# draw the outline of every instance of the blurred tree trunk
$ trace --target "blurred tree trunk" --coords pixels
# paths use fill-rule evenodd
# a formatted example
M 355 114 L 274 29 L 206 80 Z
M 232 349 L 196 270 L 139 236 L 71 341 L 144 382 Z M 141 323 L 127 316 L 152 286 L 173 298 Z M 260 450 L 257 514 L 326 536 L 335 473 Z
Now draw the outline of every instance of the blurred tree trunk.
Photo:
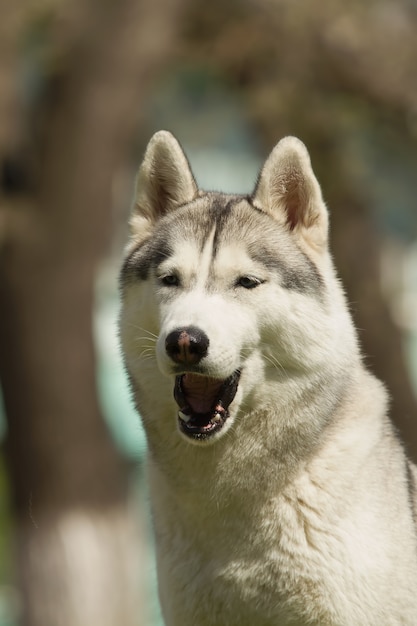
M 111 228 L 111 187 L 113 176 L 126 162 L 138 120 L 140 104 L 150 80 L 169 50 L 182 0 L 123 0 L 111 4 L 94 0 L 72 4 L 71 12 L 51 25 L 53 67 L 37 114 L 38 136 L 34 143 L 26 134 L 28 122 L 22 111 L 13 133 L 1 132 L 2 178 L 0 232 L 0 375 L 8 422 L 7 452 L 17 524 L 18 570 L 23 596 L 23 623 L 27 626 L 127 626 L 149 623 L 144 609 L 139 616 L 138 578 L 141 558 L 138 529 L 128 510 L 128 472 L 116 451 L 102 419 L 96 394 L 95 353 L 92 336 L 92 318 L 96 269 L 109 243 Z M 12 112 L 8 103 L 17 91 L 15 82 L 0 85 L 0 111 Z M 9 56 L 15 63 L 18 50 L 10 44 Z M 10 116 L 1 120 L 6 131 Z M 1 30 L 12 25 L 5 19 Z

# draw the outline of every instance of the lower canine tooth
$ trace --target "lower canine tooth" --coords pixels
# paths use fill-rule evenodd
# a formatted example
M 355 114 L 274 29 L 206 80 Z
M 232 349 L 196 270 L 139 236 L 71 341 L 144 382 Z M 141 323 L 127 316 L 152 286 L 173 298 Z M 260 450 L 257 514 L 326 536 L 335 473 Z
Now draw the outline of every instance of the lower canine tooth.
M 214 418 L 213 416 L 213 421 L 218 423 L 219 422 L 220 422 L 222 418 L 220 414 L 221 413 L 215 413 Z
M 183 421 L 188 422 L 190 421 L 191 417 L 192 416 L 187 415 L 181 411 L 180 412 L 179 410 L 178 415 Z

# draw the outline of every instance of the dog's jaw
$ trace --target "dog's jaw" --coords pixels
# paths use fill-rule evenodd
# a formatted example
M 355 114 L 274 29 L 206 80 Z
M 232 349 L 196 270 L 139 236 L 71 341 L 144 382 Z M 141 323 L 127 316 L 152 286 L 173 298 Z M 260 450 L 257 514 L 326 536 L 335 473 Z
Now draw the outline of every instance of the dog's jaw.
M 215 379 L 195 374 L 185 373 L 175 377 L 174 396 L 179 407 L 178 416 L 179 431 L 188 439 L 200 443 L 205 443 L 219 435 L 230 415 L 229 408 L 237 393 L 241 371 L 236 369 L 231 376 L 224 380 Z

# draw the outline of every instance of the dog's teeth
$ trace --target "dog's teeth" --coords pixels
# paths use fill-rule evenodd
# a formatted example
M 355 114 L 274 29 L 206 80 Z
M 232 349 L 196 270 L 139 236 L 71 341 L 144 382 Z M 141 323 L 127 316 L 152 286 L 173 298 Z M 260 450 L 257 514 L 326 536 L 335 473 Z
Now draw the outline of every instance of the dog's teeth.
M 187 415 L 181 411 L 180 412 L 179 410 L 178 415 L 183 421 L 188 422 L 190 421 L 191 417 L 190 415 Z
M 222 419 L 222 417 L 220 413 L 218 412 L 217 411 L 212 419 L 213 422 L 219 423 Z

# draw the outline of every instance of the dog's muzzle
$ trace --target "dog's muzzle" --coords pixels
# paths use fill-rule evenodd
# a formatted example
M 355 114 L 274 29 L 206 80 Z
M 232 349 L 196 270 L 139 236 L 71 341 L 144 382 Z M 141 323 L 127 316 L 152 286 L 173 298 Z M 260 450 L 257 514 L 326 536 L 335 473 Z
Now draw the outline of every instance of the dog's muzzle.
M 198 440 L 205 440 L 217 433 L 224 425 L 229 415 L 228 409 L 236 394 L 241 371 L 237 370 L 227 379 L 220 379 L 206 376 L 201 372 L 197 372 L 203 359 L 207 356 L 209 347 L 209 339 L 204 331 L 194 326 L 186 326 L 175 329 L 168 334 L 165 341 L 165 351 L 175 365 L 184 370 L 180 375 L 176 376 L 174 390 L 174 396 L 179 408 L 178 416 L 180 429 L 186 436 Z

